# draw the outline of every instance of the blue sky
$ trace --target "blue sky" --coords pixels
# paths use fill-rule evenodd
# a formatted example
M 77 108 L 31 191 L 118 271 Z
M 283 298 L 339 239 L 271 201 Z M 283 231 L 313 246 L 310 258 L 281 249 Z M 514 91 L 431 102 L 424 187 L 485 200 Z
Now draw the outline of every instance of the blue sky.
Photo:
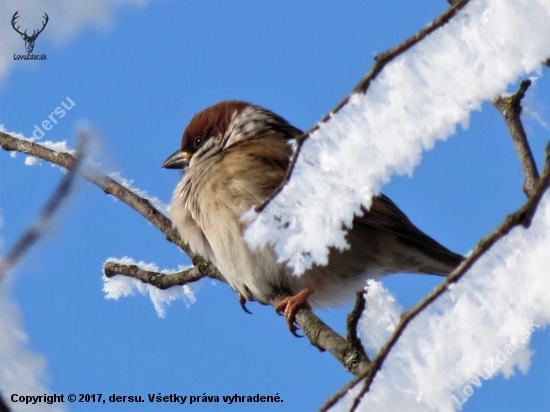
M 168 203 L 180 174 L 159 168 L 165 158 L 178 147 L 181 133 L 194 113 L 223 99 L 243 99 L 272 109 L 300 128 L 307 129 L 344 97 L 370 67 L 374 56 L 413 34 L 447 8 L 444 0 L 393 0 L 389 1 L 155 1 L 138 7 L 128 4 L 111 6 L 108 26 L 87 25 L 62 41 L 48 34 L 49 25 L 37 40 L 34 53 L 47 53 L 47 61 L 16 61 L 0 82 L 0 123 L 8 130 L 29 135 L 67 96 L 77 104 L 49 131 L 43 140 L 65 140 L 74 147 L 76 127 L 83 121 L 97 131 L 102 140 L 101 163 L 107 171 L 118 171 L 140 188 Z M 47 388 L 56 393 L 93 393 L 131 395 L 155 393 L 192 395 L 279 394 L 285 403 L 266 405 L 262 410 L 314 410 L 352 378 L 330 355 L 316 351 L 305 339 L 295 339 L 272 308 L 250 303 L 251 316 L 242 311 L 230 287 L 203 279 L 195 288 L 197 301 L 188 308 L 180 300 L 172 304 L 163 320 L 158 318 L 149 299 L 143 296 L 105 301 L 101 279 L 103 262 L 108 258 L 127 256 L 172 269 L 189 260 L 134 211 L 82 180 L 43 241 L 14 272 L 12 296 L 19 305 L 31 349 L 47 358 Z M 420 228 L 456 252 L 465 253 L 524 201 L 521 169 L 503 120 L 488 102 L 480 112 L 473 112 L 469 126 L 427 153 L 412 177 L 397 177 L 383 189 Z M 63 174 L 43 162 L 32 167 L 24 166 L 23 157 L 0 152 L 0 201 L 2 254 L 31 221 Z M 464 411 L 550 411 L 550 336 L 547 329 L 534 334 L 530 346 L 533 351 L 530 372 L 507 380 L 500 376 L 484 383 L 463 406 Z M 383 281 L 404 307 L 410 307 L 435 286 L 440 279 L 411 275 L 395 275 Z M 548 123 L 550 82 L 547 68 L 531 90 L 527 105 Z M 550 131 L 530 116 L 525 122 L 536 159 L 540 162 Z M 68 410 L 152 411 L 149 404 L 74 404 Z M 343 332 L 348 308 L 319 311 L 319 316 L 338 331 Z M 194 410 L 224 410 L 229 407 L 223 404 L 193 404 Z M 63 18 L 44 3 L 52 27 Z M 182 407 L 163 403 L 154 410 L 167 411 Z M 235 410 L 258 410 L 240 404 Z M 11 28 L 4 35 L 19 37 Z M 4 16 L 2 25 L 9 25 L 10 16 Z M 44 11 L 35 9 L 37 22 Z

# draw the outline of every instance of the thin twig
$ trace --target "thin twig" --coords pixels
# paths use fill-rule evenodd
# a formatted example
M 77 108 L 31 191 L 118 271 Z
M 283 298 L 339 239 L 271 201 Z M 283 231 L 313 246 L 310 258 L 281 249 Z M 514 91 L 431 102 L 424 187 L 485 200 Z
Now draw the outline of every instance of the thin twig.
M 312 133 L 316 131 L 334 115 L 340 111 L 348 102 L 352 95 L 359 93 L 365 94 L 373 80 L 377 77 L 388 63 L 420 42 L 426 37 L 444 25 L 462 9 L 467 5 L 470 0 L 457 0 L 454 4 L 441 15 L 421 30 L 400 44 L 385 52 L 375 56 L 375 62 L 370 71 L 365 75 L 348 95 L 339 103 L 335 107 L 332 111 L 323 116 L 321 120 L 296 139 L 295 145 L 295 149 L 285 176 L 283 180 L 276 190 L 260 205 L 255 208 L 256 212 L 262 212 L 272 200 L 275 197 L 280 193 L 284 186 L 290 179 L 298 157 L 304 142 Z
M 30 226 L 16 242 L 9 252 L 0 262 L 0 280 L 2 280 L 6 273 L 19 262 L 21 258 L 39 239 L 47 225 L 68 195 L 71 190 L 84 156 L 84 152 L 87 141 L 87 136 L 82 134 L 79 139 L 79 147 L 72 163 L 72 169 L 68 170 L 55 191 L 52 194 L 44 206 L 37 221 Z
M 353 310 L 348 314 L 346 323 L 347 329 L 347 341 L 359 352 L 361 352 L 368 360 L 368 357 L 360 340 L 358 336 L 357 327 L 362 314 L 365 309 L 366 303 L 364 293 L 365 295 L 365 290 L 363 289 L 356 293 L 356 301 Z
M 543 195 L 550 185 L 550 143 L 546 147 L 545 158 L 545 165 L 541 177 L 536 184 L 534 192 L 524 205 L 515 212 L 507 216 L 501 224 L 492 232 L 479 242 L 474 250 L 448 277 L 420 302 L 408 311 L 403 314 L 399 323 L 390 337 L 372 361 L 368 371 L 364 376 L 358 376 L 327 401 L 320 411 L 327 411 L 337 402 L 344 397 L 348 390 L 364 379 L 364 383 L 360 392 L 356 397 L 350 411 L 351 412 L 356 410 L 362 398 L 369 390 L 374 378 L 407 326 L 415 317 L 449 289 L 450 285 L 458 282 L 477 260 L 489 250 L 495 243 L 506 235 L 515 227 L 520 225 L 526 228 L 530 226 L 533 217 Z
M 531 84 L 531 80 L 527 79 L 522 81 L 517 92 L 510 96 L 500 96 L 493 101 L 494 105 L 504 118 L 519 157 L 520 162 L 524 173 L 524 179 L 523 190 L 527 197 L 533 196 L 535 186 L 539 178 L 539 174 L 535 162 L 531 149 L 528 143 L 525 131 L 520 117 L 522 109 L 521 105 L 521 101 L 524 97 L 527 90 Z
M 345 397 L 351 389 L 352 390 L 359 383 L 365 379 L 366 374 L 364 375 L 360 375 L 355 377 L 343 387 L 335 394 L 328 399 L 324 405 L 320 408 L 319 412 L 328 412 L 334 405 Z

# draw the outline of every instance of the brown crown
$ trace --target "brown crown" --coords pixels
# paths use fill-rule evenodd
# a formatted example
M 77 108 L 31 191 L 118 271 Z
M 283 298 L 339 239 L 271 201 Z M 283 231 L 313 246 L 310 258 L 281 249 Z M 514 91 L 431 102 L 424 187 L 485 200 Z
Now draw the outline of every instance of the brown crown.
M 182 137 L 182 148 L 188 149 L 191 153 L 195 151 L 192 146 L 194 137 L 200 136 L 206 139 L 212 136 L 225 132 L 229 126 L 234 114 L 240 112 L 251 104 L 243 101 L 223 101 L 207 108 L 196 114 L 186 128 Z

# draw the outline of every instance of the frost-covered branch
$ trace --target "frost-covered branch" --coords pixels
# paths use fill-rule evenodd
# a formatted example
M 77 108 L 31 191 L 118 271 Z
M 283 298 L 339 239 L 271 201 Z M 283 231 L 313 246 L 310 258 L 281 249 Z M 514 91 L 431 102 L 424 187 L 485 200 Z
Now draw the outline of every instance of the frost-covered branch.
M 4 258 L 0 260 L 0 281 L 10 269 L 16 265 L 21 258 L 39 239 L 48 223 L 52 218 L 70 192 L 84 157 L 87 140 L 87 136 L 83 134 L 79 138 L 79 146 L 76 156 L 72 157 L 70 170 L 65 175 L 56 189 L 52 194 L 44 206 L 37 221 L 29 227 L 17 241 Z
M 384 362 L 404 331 L 412 320 L 416 317 L 432 303 L 450 289 L 452 284 L 457 283 L 479 258 L 485 254 L 496 242 L 504 237 L 516 226 L 529 227 L 543 195 L 550 185 L 550 143 L 546 146 L 545 165 L 541 176 L 536 183 L 533 193 L 524 205 L 515 212 L 507 216 L 503 222 L 492 232 L 478 243 L 476 247 L 472 252 L 446 279 L 421 301 L 408 311 L 403 314 L 400 321 L 390 337 L 372 361 L 368 371 L 362 376 L 358 376 L 331 398 L 320 411 L 327 411 L 346 395 L 348 391 L 363 382 L 362 388 L 355 397 L 350 411 L 355 411 L 364 395 L 368 392 L 377 373 L 381 369 Z
M 199 280 L 205 277 L 197 266 L 171 274 L 166 274 L 153 271 L 145 270 L 136 265 L 127 265 L 112 261 L 107 261 L 104 265 L 104 273 L 107 278 L 110 278 L 117 275 L 122 275 L 134 278 L 163 290 L 167 289 L 174 286 L 182 286 Z
M 539 175 L 531 149 L 528 143 L 525 131 L 520 116 L 522 111 L 521 102 L 527 90 L 531 84 L 531 80 L 527 79 L 522 81 L 517 92 L 512 95 L 506 96 L 500 96 L 494 101 L 494 105 L 503 116 L 518 154 L 519 158 L 524 174 L 523 192 L 529 197 L 533 195 Z
M 345 339 L 329 327 L 309 310 L 303 308 L 297 312 L 296 321 L 297 323 L 313 345 L 323 351 L 327 351 L 335 356 L 345 369 L 356 375 L 364 373 L 369 365 L 369 360 L 361 347 Z M 194 263 L 198 265 L 205 265 L 200 269 L 196 266 L 179 272 L 167 274 L 156 271 L 146 270 L 135 264 L 125 264 L 115 261 L 107 261 L 104 266 L 104 272 L 107 278 L 111 278 L 117 275 L 124 275 L 139 280 L 145 284 L 149 284 L 163 290 L 176 286 L 181 286 L 199 280 L 206 276 L 202 273 L 209 273 L 208 277 L 223 281 L 226 280 L 217 277 L 217 271 L 211 272 L 215 268 L 211 263 L 203 261 Z M 270 304 L 275 307 L 287 294 L 281 293 L 272 297 Z
M 322 124 L 327 122 L 332 116 L 340 111 L 345 105 L 349 103 L 351 97 L 356 94 L 365 94 L 373 80 L 381 73 L 385 66 L 397 57 L 411 48 L 420 42 L 430 34 L 447 23 L 452 18 L 463 8 L 467 5 L 470 0 L 456 0 L 453 5 L 437 18 L 421 30 L 400 44 L 385 52 L 375 56 L 375 62 L 371 69 L 359 82 L 352 91 L 316 124 L 305 132 L 304 134 L 296 139 L 296 146 L 288 169 L 284 179 L 279 186 L 263 204 L 259 205 L 256 209 L 257 212 L 261 212 L 265 209 L 272 199 L 278 195 L 290 179 L 304 142 L 308 139 L 313 132 L 317 131 Z
M 520 76 L 524 76 L 538 69 L 550 53 L 550 44 L 546 40 L 550 34 L 550 0 L 532 0 L 529 8 L 521 7 L 513 0 L 477 0 L 469 3 L 443 26 L 388 63 L 370 84 L 367 93 L 352 93 L 347 104 L 323 123 L 304 142 L 294 167 L 291 178 L 283 188 L 260 213 L 249 212 L 246 216 L 250 223 L 244 234 L 249 247 L 271 246 L 281 261 L 286 261 L 298 276 L 316 264 L 324 265 L 332 248 L 342 249 L 348 246 L 346 235 L 354 216 L 371 207 L 372 199 L 393 176 L 411 174 L 420 161 L 424 152 L 433 148 L 435 143 L 454 134 L 459 126 L 466 127 L 472 111 L 479 109 L 484 101 L 492 100 Z

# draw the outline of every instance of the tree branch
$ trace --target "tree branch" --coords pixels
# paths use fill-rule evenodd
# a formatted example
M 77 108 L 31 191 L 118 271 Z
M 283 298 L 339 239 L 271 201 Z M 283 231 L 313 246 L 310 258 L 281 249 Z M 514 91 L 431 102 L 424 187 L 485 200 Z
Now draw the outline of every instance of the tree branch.
M 527 79 L 522 81 L 517 92 L 510 96 L 500 96 L 493 101 L 494 105 L 504 118 L 519 157 L 520 162 L 524 173 L 524 179 L 523 190 L 527 197 L 531 197 L 534 193 L 536 184 L 539 178 L 539 174 L 534 159 L 531 149 L 528 143 L 525 131 L 520 116 L 522 111 L 521 102 L 525 95 L 525 93 L 531 84 L 530 80 Z
M 151 271 L 147 271 L 135 265 L 125 265 L 112 261 L 107 261 L 104 266 L 103 270 L 106 277 L 110 278 L 116 275 L 123 275 L 137 279 L 144 283 L 150 284 L 160 289 L 164 290 L 174 286 L 180 286 L 197 281 L 205 277 L 204 276 L 197 267 L 192 267 L 186 270 L 171 274 L 167 274 Z
M 184 243 L 169 219 L 159 211 L 146 199 L 142 198 L 107 176 L 97 168 L 89 167 L 81 173 L 82 177 L 100 187 L 105 193 L 113 196 L 125 203 L 139 213 L 144 217 L 165 235 L 167 240 L 175 244 L 183 251 L 190 256 L 194 256 L 191 252 L 188 245 Z M 66 152 L 58 152 L 34 143 L 14 137 L 0 131 L 0 146 L 7 151 L 16 151 L 39 158 L 69 170 L 73 170 L 75 159 L 71 154 Z
M 458 282 L 477 260 L 491 248 L 495 243 L 506 235 L 515 227 L 521 225 L 527 229 L 530 225 L 533 217 L 543 195 L 550 185 L 550 142 L 546 148 L 544 169 L 541 177 L 535 185 L 533 193 L 524 205 L 515 212 L 507 216 L 503 222 L 492 232 L 478 243 L 473 251 L 448 277 L 420 302 L 408 311 L 403 314 L 399 323 L 390 337 L 373 360 L 367 372 L 362 376 L 358 376 L 327 401 L 320 411 L 327 411 L 337 402 L 344 397 L 346 393 L 360 382 L 364 380 L 363 386 L 360 392 L 356 397 L 350 411 L 356 410 L 362 398 L 369 390 L 374 378 L 407 326 L 415 317 L 449 289 L 450 285 Z
M 347 329 L 347 341 L 359 352 L 368 359 L 368 357 L 360 340 L 358 336 L 357 329 L 358 324 L 360 320 L 362 314 L 365 309 L 366 304 L 365 297 L 365 290 L 363 289 L 356 293 L 356 302 L 354 307 L 352 311 L 348 314 L 346 323 Z
M 355 345 L 341 336 L 312 313 L 310 310 L 302 308 L 297 311 L 295 319 L 297 323 L 313 345 L 322 351 L 326 350 L 332 354 L 343 366 L 347 370 L 355 375 L 363 375 L 369 369 L 370 361 L 362 348 L 358 350 Z M 270 305 L 274 307 L 289 295 L 281 293 L 274 296 L 270 301 Z
M 228 283 L 214 265 L 202 257 L 191 253 L 189 246 L 185 244 L 177 232 L 172 226 L 172 222 L 160 212 L 146 199 L 142 198 L 136 194 L 105 175 L 99 170 L 87 169 L 81 173 L 85 179 L 98 186 L 106 193 L 111 195 L 122 201 L 142 215 L 166 236 L 166 238 L 190 256 L 195 267 L 175 275 L 165 275 L 160 273 L 145 271 L 135 266 L 120 265 L 113 262 L 107 262 L 104 268 L 106 276 L 111 277 L 117 274 L 133 277 L 151 285 L 164 289 L 198 280 L 202 277 L 207 277 Z M 301 309 L 296 315 L 296 322 L 310 340 L 311 344 L 322 350 L 332 353 L 345 369 L 355 374 L 364 374 L 370 360 L 361 354 L 357 349 L 323 322 L 309 310 Z M 36 144 L 0 132 L 0 147 L 7 151 L 18 151 L 41 159 L 65 168 L 72 171 L 75 166 L 75 158 L 69 153 L 60 153 Z M 285 296 L 281 295 L 273 298 L 270 303 L 273 307 Z
M 296 146 L 294 151 L 287 171 L 283 180 L 276 190 L 260 205 L 255 208 L 256 212 L 262 212 L 267 206 L 281 191 L 291 177 L 294 168 L 304 142 L 308 139 L 311 134 L 320 128 L 322 124 L 327 122 L 333 115 L 337 113 L 346 105 L 353 94 L 360 93 L 365 94 L 373 80 L 377 77 L 388 63 L 417 44 L 430 34 L 450 21 L 470 0 L 456 0 L 453 5 L 440 16 L 414 35 L 395 47 L 385 52 L 375 56 L 375 62 L 371 69 L 359 82 L 350 93 L 317 123 L 303 134 L 296 138 Z
M 328 351 L 335 356 L 345 369 L 356 375 L 365 372 L 370 361 L 367 356 L 352 343 L 343 338 L 310 311 L 306 309 L 300 309 L 296 316 L 296 322 L 304 332 L 309 339 L 311 344 L 322 351 Z M 175 286 L 179 286 L 194 282 L 206 276 L 196 267 L 168 275 L 157 272 L 144 270 L 135 265 L 126 265 L 110 261 L 103 266 L 106 277 L 112 277 L 118 274 L 128 276 L 162 289 L 166 289 Z M 275 306 L 288 294 L 282 293 L 276 293 L 270 301 L 271 306 Z M 225 279 L 214 276 L 207 276 L 224 282 Z

